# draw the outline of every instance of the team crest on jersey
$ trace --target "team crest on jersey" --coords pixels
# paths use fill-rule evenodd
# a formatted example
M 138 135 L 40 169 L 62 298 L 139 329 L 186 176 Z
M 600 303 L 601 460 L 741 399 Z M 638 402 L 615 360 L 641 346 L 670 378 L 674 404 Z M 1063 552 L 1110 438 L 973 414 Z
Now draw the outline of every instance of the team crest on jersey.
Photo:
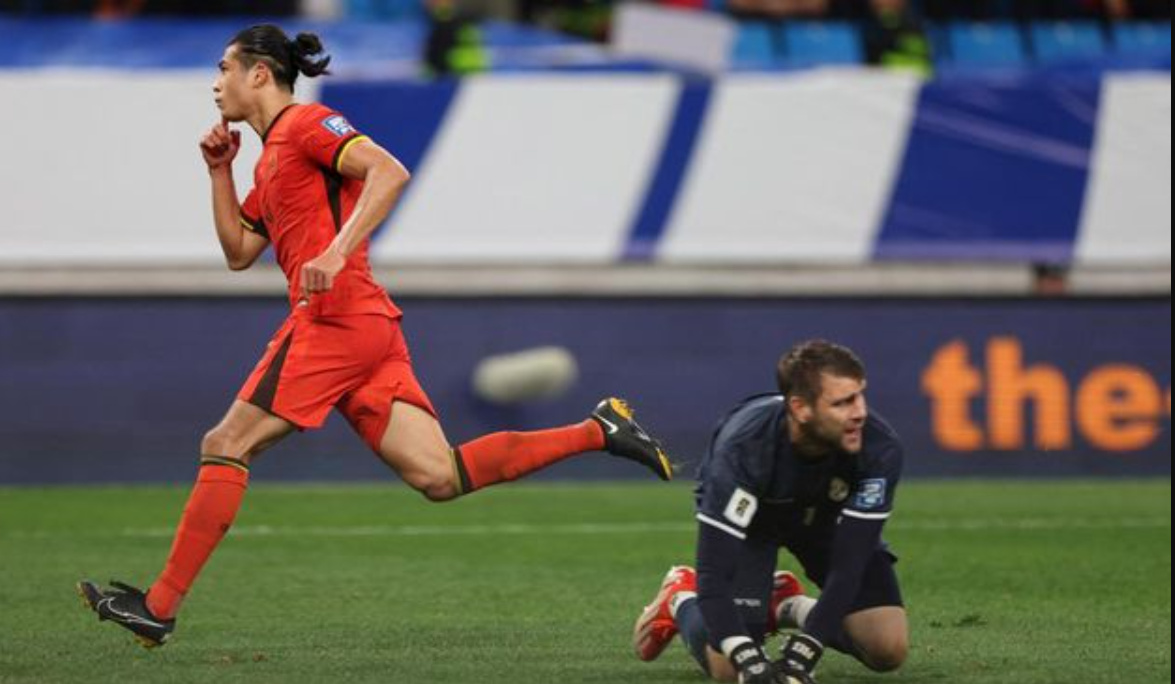
M 848 499 L 851 493 L 849 484 L 841 478 L 837 477 L 831 481 L 829 492 L 829 496 L 830 500 L 836 503 L 843 503 Z
M 734 493 L 725 511 L 726 519 L 738 526 L 745 529 L 751 524 L 757 512 L 759 505 L 758 497 L 740 488 Z
M 866 511 L 880 508 L 885 505 L 888 485 L 886 479 L 872 479 L 861 482 L 860 486 L 853 504 L 854 509 Z
M 346 136 L 355 132 L 355 130 L 343 116 L 339 115 L 335 115 L 325 119 L 322 123 L 323 127 L 329 131 L 340 137 Z

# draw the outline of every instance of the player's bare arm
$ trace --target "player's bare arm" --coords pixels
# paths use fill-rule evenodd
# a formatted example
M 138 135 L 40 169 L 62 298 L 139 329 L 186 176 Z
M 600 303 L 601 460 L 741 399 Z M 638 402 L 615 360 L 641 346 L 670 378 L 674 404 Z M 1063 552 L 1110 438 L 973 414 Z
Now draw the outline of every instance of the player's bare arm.
M 164 570 L 147 592 L 119 582 L 107 590 L 88 580 L 77 587 L 98 620 L 114 622 L 152 649 L 166 644 L 175 630 L 178 611 L 200 572 L 234 522 L 247 490 L 253 457 L 295 431 L 320 429 L 332 411 L 341 413 L 371 449 L 431 501 L 446 501 L 518 479 L 580 454 L 603 451 L 649 468 L 662 480 L 673 479 L 673 467 L 662 446 L 636 423 L 631 406 L 617 398 L 604 399 L 584 421 L 546 431 L 493 433 L 458 446 L 448 443 L 433 405 L 414 374 L 398 308 L 372 276 L 366 257 L 370 235 L 388 216 L 409 181 L 408 171 L 390 154 L 352 129 L 342 116 L 320 105 L 298 105 L 293 97 L 298 76 L 325 76 L 330 59 L 316 34 L 302 33 L 291 39 L 280 27 L 264 24 L 243 29 L 226 47 L 212 91 L 223 119 L 199 141 L 212 183 L 214 222 L 228 265 L 236 270 L 250 267 L 272 240 L 278 264 L 289 279 L 291 311 L 237 395 L 225 419 L 203 438 L 199 476 L 179 525 Z M 240 135 L 228 126 L 246 123 L 266 145 L 252 191 L 241 201 L 237 196 L 231 167 L 240 149 Z M 337 288 L 316 307 L 305 306 L 311 294 L 328 292 L 350 259 L 348 288 Z M 327 187 L 320 184 L 324 173 L 331 173 Z
M 200 140 L 200 149 L 209 171 L 212 188 L 213 213 L 217 234 L 229 268 L 235 271 L 244 270 L 252 266 L 269 243 L 265 238 L 245 229 L 242 223 L 241 209 L 235 186 L 232 165 L 240 149 L 240 132 L 229 129 L 227 120 L 223 120 L 212 128 Z
M 304 265 L 301 281 L 304 297 L 329 291 L 335 278 L 344 267 L 347 259 L 389 215 L 410 179 L 410 174 L 396 158 L 375 143 L 363 139 L 347 151 L 340 162 L 340 171 L 347 178 L 364 181 L 364 187 L 353 214 L 325 252 Z

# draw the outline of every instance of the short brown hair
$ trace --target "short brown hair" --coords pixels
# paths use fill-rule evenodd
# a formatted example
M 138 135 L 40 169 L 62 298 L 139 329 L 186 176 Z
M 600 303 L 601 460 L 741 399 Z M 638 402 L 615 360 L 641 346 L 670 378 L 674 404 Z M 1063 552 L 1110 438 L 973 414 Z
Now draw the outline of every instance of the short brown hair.
M 824 340 L 817 339 L 806 341 L 797 345 L 780 360 L 778 367 L 778 381 L 780 390 L 785 396 L 799 398 L 810 404 L 815 404 L 822 391 L 822 374 L 827 373 L 833 376 L 864 380 L 866 376 L 866 369 L 860 358 L 851 350 L 846 347 Z

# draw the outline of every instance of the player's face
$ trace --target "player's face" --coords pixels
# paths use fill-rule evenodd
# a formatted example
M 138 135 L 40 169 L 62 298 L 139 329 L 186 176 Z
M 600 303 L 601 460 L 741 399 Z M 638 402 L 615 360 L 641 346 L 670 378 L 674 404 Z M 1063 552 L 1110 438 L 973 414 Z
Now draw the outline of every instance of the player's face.
M 863 447 L 863 435 L 868 412 L 865 396 L 866 381 L 824 374 L 822 378 L 823 391 L 812 410 L 806 427 L 812 437 L 846 453 L 857 454 Z
M 226 119 L 233 122 L 246 120 L 252 97 L 252 89 L 249 84 L 250 72 L 236 57 L 237 46 L 230 46 L 225 52 L 218 66 L 219 71 L 213 87 L 214 97 L 218 108 Z

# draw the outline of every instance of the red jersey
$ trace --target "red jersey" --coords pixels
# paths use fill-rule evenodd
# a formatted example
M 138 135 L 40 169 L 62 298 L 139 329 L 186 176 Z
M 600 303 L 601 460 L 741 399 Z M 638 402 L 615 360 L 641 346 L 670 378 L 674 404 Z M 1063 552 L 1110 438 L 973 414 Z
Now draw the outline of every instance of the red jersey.
M 347 149 L 367 138 L 355 131 L 342 115 L 318 104 L 294 104 L 281 111 L 263 139 L 264 148 L 254 172 L 254 186 L 242 206 L 242 223 L 248 230 L 266 237 L 272 242 L 278 261 L 289 283 L 290 307 L 296 307 L 302 297 L 300 279 L 303 265 L 322 254 L 342 229 L 354 210 L 363 188 L 363 182 L 344 177 L 339 169 Z M 369 263 L 369 241 L 364 241 L 347 260 L 329 292 L 313 295 L 309 311 L 316 316 L 338 316 L 372 314 L 398 319 L 402 316 L 384 289 L 374 280 Z

